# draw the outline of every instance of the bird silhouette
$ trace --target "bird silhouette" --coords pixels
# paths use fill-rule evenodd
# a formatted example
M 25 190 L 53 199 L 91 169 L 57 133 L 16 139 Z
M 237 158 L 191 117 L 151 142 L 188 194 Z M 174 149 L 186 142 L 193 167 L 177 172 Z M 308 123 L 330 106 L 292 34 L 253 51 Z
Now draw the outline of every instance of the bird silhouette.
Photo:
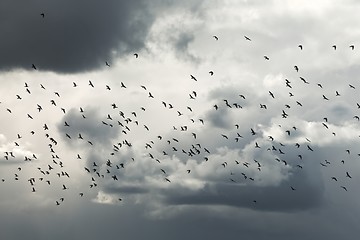
M 192 75 L 190 75 L 191 79 L 195 81 L 197 81 L 197 79 Z

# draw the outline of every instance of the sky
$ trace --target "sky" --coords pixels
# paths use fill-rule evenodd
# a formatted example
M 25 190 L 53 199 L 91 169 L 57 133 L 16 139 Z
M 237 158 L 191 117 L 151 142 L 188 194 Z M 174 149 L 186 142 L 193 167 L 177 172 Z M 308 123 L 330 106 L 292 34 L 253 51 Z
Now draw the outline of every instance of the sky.
M 244 0 L 190 0 L 181 1 L 167 0 L 106 0 L 46 1 L 2 0 L 0 4 L 0 154 L 0 239 L 85 239 L 89 240 L 117 238 L 131 239 L 232 239 L 240 237 L 247 239 L 356 239 L 360 213 L 358 184 L 360 177 L 360 136 L 359 59 L 360 24 L 357 18 L 360 7 L 358 1 Z

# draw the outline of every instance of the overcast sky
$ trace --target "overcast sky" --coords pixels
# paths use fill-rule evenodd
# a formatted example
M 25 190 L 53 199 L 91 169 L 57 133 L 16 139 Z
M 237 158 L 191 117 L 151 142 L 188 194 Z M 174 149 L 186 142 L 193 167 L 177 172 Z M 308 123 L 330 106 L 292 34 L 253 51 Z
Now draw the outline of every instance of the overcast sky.
M 358 184 L 360 177 L 360 103 L 359 4 L 355 1 L 330 1 L 272 0 L 238 1 L 108 0 L 44 1 L 2 0 L 0 4 L 0 153 L 0 239 L 7 239 L 157 239 L 306 239 L 356 239 L 360 213 Z

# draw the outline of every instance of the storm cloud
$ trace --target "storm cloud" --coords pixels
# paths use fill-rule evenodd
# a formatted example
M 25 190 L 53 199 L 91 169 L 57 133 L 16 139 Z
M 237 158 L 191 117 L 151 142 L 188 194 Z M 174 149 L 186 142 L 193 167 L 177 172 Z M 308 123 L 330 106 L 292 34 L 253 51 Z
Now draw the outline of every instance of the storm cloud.
M 148 3 L 142 0 L 128 1 L 116 1 L 112 0 L 100 1 L 96 0 L 86 1 L 48 1 L 39 0 L 35 1 L 2 1 L 0 7 L 1 21 L 7 24 L 1 24 L 0 29 L 3 37 L 0 41 L 0 51 L 3 57 L 0 61 L 0 68 L 4 71 L 18 68 L 31 69 L 33 63 L 38 70 L 66 73 L 89 71 L 105 66 L 106 61 L 111 63 L 114 58 L 138 51 L 144 46 L 144 40 L 154 18 L 148 7 Z M 44 17 L 40 16 L 43 12 Z

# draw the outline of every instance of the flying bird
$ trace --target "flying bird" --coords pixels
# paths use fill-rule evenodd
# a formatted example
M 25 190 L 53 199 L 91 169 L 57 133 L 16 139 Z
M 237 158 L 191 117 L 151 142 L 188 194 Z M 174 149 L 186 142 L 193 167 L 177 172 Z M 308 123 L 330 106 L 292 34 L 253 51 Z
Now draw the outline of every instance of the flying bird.
M 244 37 L 247 41 L 251 41 L 251 39 L 249 37 L 245 36 Z

